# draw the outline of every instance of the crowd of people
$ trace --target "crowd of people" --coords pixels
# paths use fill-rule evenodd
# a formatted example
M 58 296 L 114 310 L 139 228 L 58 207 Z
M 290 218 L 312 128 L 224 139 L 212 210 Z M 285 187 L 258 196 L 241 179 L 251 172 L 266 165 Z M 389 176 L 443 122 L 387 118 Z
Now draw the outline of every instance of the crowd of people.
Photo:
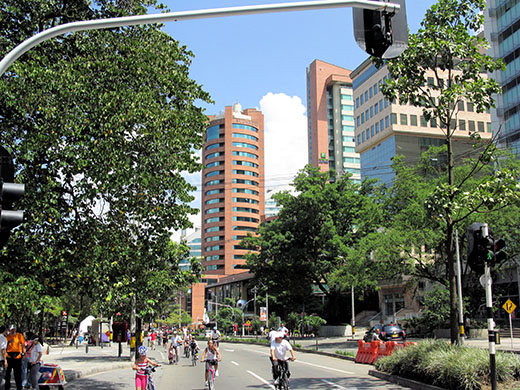
M 32 388 L 33 389 L 39 389 L 40 369 L 42 362 L 42 339 L 37 335 L 29 331 L 24 333 L 20 332 L 14 324 L 7 327 L 2 325 L 0 328 L 0 390 L 9 390 L 11 387 L 11 377 L 13 375 L 17 390 Z

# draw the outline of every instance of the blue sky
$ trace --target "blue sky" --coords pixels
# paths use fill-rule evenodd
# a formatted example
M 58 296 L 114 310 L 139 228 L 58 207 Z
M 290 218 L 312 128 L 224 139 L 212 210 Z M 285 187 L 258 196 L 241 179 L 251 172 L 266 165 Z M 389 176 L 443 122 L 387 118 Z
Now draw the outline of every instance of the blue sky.
M 266 186 L 274 188 L 291 182 L 296 172 L 307 163 L 306 78 L 306 69 L 316 58 L 354 71 L 368 56 L 358 47 L 354 39 L 351 7 L 326 10 L 288 12 L 273 14 L 242 16 L 165 23 L 164 31 L 191 50 L 194 56 L 190 71 L 191 78 L 197 81 L 213 98 L 215 105 L 202 104 L 208 115 L 219 113 L 226 106 L 239 102 L 243 108 L 258 108 L 264 113 L 265 125 Z M 191 0 L 162 0 L 172 12 L 190 10 L 285 2 L 290 1 L 256 0 Z M 406 5 L 408 23 L 411 34 L 417 31 L 426 11 L 436 1 L 432 0 L 408 0 Z M 187 176 L 192 184 L 201 185 L 201 174 Z M 195 193 L 196 199 L 192 206 L 200 207 L 200 190 Z M 192 220 L 200 227 L 200 216 Z

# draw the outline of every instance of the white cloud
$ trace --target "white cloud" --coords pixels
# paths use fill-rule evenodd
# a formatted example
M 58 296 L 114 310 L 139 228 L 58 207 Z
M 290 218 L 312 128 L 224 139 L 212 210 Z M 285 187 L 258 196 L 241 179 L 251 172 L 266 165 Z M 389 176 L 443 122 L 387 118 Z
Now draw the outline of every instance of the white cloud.
M 260 109 L 264 115 L 265 145 L 265 163 L 266 187 L 271 188 L 283 185 L 291 182 L 297 172 L 308 163 L 308 148 L 307 125 L 306 109 L 299 97 L 295 96 L 289 96 L 283 93 L 269 93 L 260 100 Z

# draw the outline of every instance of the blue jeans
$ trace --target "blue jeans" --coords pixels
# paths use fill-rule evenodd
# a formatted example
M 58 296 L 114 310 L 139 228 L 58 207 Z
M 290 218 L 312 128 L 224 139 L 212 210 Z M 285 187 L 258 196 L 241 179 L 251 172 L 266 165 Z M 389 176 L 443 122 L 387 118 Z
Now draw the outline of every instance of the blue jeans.
M 25 387 L 29 387 L 31 386 L 31 382 L 30 367 L 28 363 L 28 359 L 22 358 L 22 386 Z

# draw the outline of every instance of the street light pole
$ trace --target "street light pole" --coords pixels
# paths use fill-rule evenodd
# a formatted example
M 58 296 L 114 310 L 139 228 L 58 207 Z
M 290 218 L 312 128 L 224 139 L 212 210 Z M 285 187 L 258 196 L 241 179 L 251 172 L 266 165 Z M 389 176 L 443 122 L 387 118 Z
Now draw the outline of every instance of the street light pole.
M 22 42 L 7 54 L 0 62 L 0 75 L 3 75 L 12 63 L 26 52 L 40 43 L 57 36 L 72 32 L 112 28 L 144 24 L 152 24 L 173 21 L 190 20 L 233 16 L 310 10 L 353 7 L 376 11 L 385 11 L 389 13 L 397 13 L 401 8 L 399 4 L 368 0 L 315 0 L 311 1 L 245 6 L 211 9 L 195 10 L 123 17 L 100 19 L 67 23 L 45 30 Z

